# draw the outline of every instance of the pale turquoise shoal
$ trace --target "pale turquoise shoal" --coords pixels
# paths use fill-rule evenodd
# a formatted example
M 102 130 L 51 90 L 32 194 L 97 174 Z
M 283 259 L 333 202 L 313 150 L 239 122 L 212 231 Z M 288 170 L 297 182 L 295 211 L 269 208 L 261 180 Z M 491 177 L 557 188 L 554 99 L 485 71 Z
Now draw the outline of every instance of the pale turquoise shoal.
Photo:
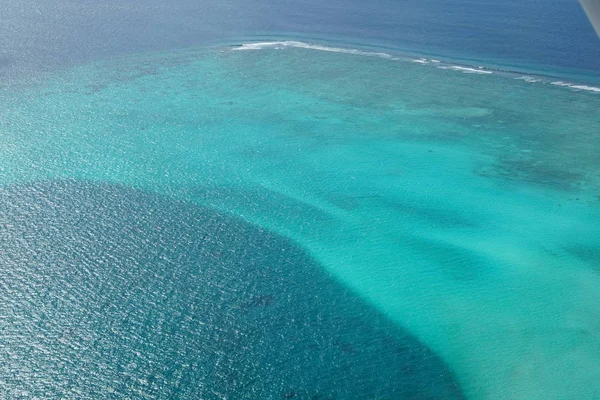
M 77 67 L 20 91 L 6 89 L 0 92 L 0 184 L 59 178 L 115 182 L 164 193 L 224 210 L 281 233 L 303 246 L 339 279 L 442 356 L 455 372 L 468 397 L 475 399 L 600 399 L 600 158 L 600 94 L 491 74 L 468 74 L 409 62 L 296 48 L 237 51 L 227 48 L 147 55 Z

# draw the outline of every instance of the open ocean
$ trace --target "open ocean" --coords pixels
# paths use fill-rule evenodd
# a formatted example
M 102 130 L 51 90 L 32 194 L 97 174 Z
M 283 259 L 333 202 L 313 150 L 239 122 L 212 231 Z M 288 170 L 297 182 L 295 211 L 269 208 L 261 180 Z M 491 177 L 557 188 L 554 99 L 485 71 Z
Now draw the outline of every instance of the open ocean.
M 0 8 L 0 399 L 415 399 L 600 399 L 600 46 L 600 42 L 576 0 L 424 1 L 217 1 L 6 0 Z

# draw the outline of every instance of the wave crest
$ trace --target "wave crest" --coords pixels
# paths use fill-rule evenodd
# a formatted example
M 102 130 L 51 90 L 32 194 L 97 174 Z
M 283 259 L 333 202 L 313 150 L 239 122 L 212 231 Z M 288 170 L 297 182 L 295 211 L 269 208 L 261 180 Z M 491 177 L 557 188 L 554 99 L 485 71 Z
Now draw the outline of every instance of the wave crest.
M 421 57 L 417 58 L 406 56 L 397 56 L 385 52 L 369 51 L 350 48 L 337 47 L 290 40 L 282 40 L 278 41 L 269 41 L 245 43 L 231 47 L 233 51 L 243 51 L 269 49 L 299 48 L 345 54 L 383 58 L 384 59 L 400 61 L 408 61 L 426 66 L 431 65 L 443 70 L 452 70 L 463 73 L 487 75 L 496 74 L 515 77 L 528 83 L 549 83 L 553 85 L 575 90 L 600 93 L 600 87 L 577 83 L 558 81 L 553 81 L 552 77 L 542 76 L 532 76 L 526 75 L 522 72 L 506 70 L 489 67 L 474 65 L 456 65 L 448 61 L 443 61 Z
M 371 56 L 394 60 L 399 60 L 399 58 L 395 57 L 388 53 L 382 52 L 373 52 L 355 49 L 335 47 L 328 46 L 296 41 L 275 41 L 271 42 L 264 42 L 246 43 L 232 49 L 237 51 L 252 50 L 259 50 L 267 48 L 284 48 L 289 47 L 300 48 L 347 54 L 351 54 L 365 56 Z

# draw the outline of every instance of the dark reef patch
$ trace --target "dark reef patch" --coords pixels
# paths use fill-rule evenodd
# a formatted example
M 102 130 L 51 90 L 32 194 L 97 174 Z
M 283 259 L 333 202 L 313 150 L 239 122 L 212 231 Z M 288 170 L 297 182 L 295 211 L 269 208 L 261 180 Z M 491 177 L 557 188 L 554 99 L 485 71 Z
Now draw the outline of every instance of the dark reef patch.
M 274 296 L 270 295 L 261 295 L 257 296 L 254 296 L 251 300 L 251 301 L 246 304 L 245 307 L 248 308 L 266 307 L 272 304 L 274 300 Z
M 577 189 L 585 179 L 582 173 L 571 165 L 562 164 L 552 159 L 546 159 L 543 161 L 533 161 L 524 157 L 523 159 L 500 159 L 496 164 L 477 169 L 475 173 L 480 176 L 485 177 L 499 178 L 508 181 L 516 181 L 546 187 L 550 187 L 562 190 L 566 190 Z
M 0 188 L 0 315 L 2 319 L 0 334 L 0 393 L 7 398 L 147 399 L 463 399 L 453 376 L 441 359 L 412 336 L 398 328 L 333 279 L 297 245 L 273 233 L 206 208 L 115 185 L 67 181 Z
M 565 249 L 572 255 L 583 261 L 588 263 L 596 267 L 600 272 L 600 248 L 590 246 L 578 245 L 580 246 L 571 245 Z

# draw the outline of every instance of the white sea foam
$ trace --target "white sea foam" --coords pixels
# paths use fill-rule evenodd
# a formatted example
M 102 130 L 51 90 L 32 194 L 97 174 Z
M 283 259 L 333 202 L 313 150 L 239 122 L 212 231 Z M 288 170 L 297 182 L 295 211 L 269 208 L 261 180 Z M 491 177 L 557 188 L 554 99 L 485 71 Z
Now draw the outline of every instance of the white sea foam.
M 373 52 L 354 49 L 343 48 L 320 45 L 297 41 L 276 41 L 272 42 L 265 42 L 247 43 L 232 49 L 237 51 L 248 50 L 258 50 L 268 48 L 280 48 L 292 47 L 316 50 L 339 53 L 367 56 L 371 56 L 394 60 L 398 60 L 399 59 L 388 53 L 380 52 Z
M 465 73 L 490 74 L 494 72 L 480 68 L 476 68 L 460 66 L 441 66 L 437 68 L 443 69 L 447 69 L 459 71 Z
M 597 87 L 585 85 L 581 85 L 560 81 L 554 81 L 556 82 L 551 82 L 552 85 L 571 88 L 571 89 L 589 91 L 593 92 L 600 93 L 600 87 Z
M 520 80 L 523 80 L 530 83 L 535 83 L 542 82 L 542 80 L 534 77 L 528 76 L 521 76 L 514 79 Z
M 426 64 L 433 64 L 440 69 L 453 70 L 464 73 L 477 74 L 493 74 L 494 72 L 481 66 L 475 66 L 471 67 L 456 65 L 446 65 L 441 60 L 422 58 L 412 59 L 405 57 L 397 57 L 385 52 L 368 51 L 349 48 L 334 47 L 298 41 L 267 41 L 261 42 L 244 43 L 231 49 L 235 51 L 270 49 L 284 49 L 290 47 L 307 49 L 330 52 L 382 58 L 392 60 L 403 60 L 425 65 Z M 600 87 L 591 86 L 560 81 L 551 82 L 552 85 L 578 90 L 600 93 Z M 543 83 L 548 81 L 540 78 L 524 75 L 514 79 L 524 80 L 529 83 Z
M 596 92 L 600 93 L 600 88 L 598 87 L 589 86 L 585 85 L 571 85 L 570 87 L 574 89 L 583 90 L 589 91 Z
M 493 72 L 479 68 L 475 68 L 458 66 L 453 66 L 449 68 L 459 71 L 467 73 L 489 74 L 492 74 Z

